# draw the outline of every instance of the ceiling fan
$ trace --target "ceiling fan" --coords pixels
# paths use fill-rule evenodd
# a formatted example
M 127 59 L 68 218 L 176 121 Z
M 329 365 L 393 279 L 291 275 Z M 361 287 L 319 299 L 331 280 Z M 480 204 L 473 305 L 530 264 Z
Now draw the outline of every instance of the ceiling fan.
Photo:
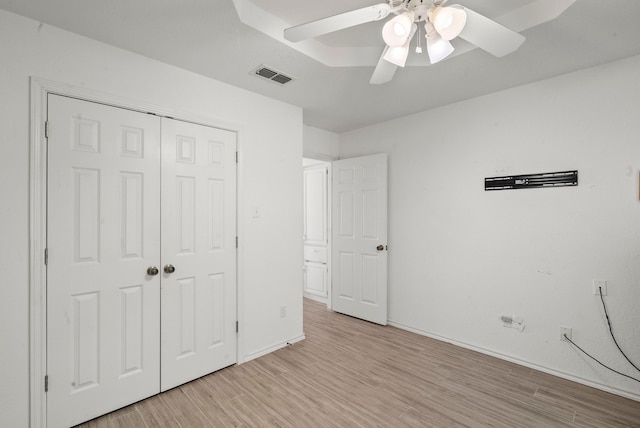
M 382 20 L 391 14 L 396 15 L 384 24 L 381 35 L 386 45 L 370 80 L 371 84 L 382 84 L 391 80 L 397 68 L 405 66 L 412 40 L 417 32 L 416 45 L 416 53 L 422 53 L 422 29 L 425 36 L 427 53 L 431 64 L 441 61 L 455 51 L 450 41 L 458 37 L 498 57 L 504 56 L 518 49 L 525 39 L 521 34 L 493 20 L 462 5 L 445 6 L 448 0 L 387 0 L 387 3 L 380 3 L 284 29 L 284 38 L 289 41 L 297 42 L 369 22 Z M 524 21 L 535 20 L 539 24 L 555 18 L 570 6 L 576 0 L 539 0 L 522 8 L 510 17 Z

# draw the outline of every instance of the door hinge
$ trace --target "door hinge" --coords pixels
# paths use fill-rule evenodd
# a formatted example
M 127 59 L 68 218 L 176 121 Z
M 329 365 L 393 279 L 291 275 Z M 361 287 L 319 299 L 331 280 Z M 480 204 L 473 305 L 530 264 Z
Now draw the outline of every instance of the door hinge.
M 44 126 L 44 130 L 45 138 L 48 139 L 49 135 L 49 122 L 47 121 L 45 121 Z
M 44 262 L 45 266 L 48 265 L 48 248 L 45 248 L 44 253 Z
M 239 242 L 238 238 L 236 235 L 235 241 L 236 249 L 238 248 Z
M 239 158 L 237 150 L 235 154 L 236 160 L 237 165 L 238 163 L 238 156 Z
M 45 375 L 44 380 L 44 391 L 47 392 L 48 392 L 48 375 Z
M 236 333 L 240 332 L 239 331 L 239 321 L 236 321 Z

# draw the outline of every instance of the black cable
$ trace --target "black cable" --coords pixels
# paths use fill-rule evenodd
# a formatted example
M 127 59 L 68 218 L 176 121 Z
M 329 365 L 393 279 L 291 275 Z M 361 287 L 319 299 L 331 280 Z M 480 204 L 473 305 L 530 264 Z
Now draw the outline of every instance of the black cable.
M 608 325 L 610 333 L 611 336 L 615 344 L 619 350 L 620 352 L 625 358 L 636 370 L 640 372 L 640 368 L 637 367 L 627 356 L 621 348 L 617 342 L 617 341 L 613 333 L 612 326 L 609 318 L 604 300 L 602 293 L 602 287 L 599 287 L 599 292 L 601 299 L 604 311 Z
M 613 372 L 625 377 L 629 378 L 640 383 L 640 379 L 638 379 L 620 372 L 604 364 L 588 353 L 579 346 L 574 342 L 565 334 L 563 334 L 564 338 L 574 346 L 590 358 L 597 362 L 597 363 Z

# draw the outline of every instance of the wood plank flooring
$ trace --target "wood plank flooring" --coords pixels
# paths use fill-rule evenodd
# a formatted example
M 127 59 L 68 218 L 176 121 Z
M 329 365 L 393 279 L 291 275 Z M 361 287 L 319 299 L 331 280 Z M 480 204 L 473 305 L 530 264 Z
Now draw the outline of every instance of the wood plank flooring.
M 306 340 L 244 364 L 228 368 L 81 425 L 82 428 L 207 427 L 534 427 L 640 427 L 640 403 L 555 377 L 511 363 L 391 327 L 383 327 L 327 311 L 325 305 L 304 299 Z

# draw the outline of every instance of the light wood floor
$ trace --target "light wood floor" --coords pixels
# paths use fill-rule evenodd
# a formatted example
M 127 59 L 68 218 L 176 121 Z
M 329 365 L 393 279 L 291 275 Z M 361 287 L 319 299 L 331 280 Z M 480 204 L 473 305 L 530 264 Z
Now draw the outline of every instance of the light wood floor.
M 391 327 L 383 327 L 327 311 L 324 305 L 311 301 L 304 301 L 306 340 L 244 364 L 225 369 L 82 425 L 86 427 L 309 427 L 606 427 L 640 427 L 640 403 L 567 381 L 533 370 Z

